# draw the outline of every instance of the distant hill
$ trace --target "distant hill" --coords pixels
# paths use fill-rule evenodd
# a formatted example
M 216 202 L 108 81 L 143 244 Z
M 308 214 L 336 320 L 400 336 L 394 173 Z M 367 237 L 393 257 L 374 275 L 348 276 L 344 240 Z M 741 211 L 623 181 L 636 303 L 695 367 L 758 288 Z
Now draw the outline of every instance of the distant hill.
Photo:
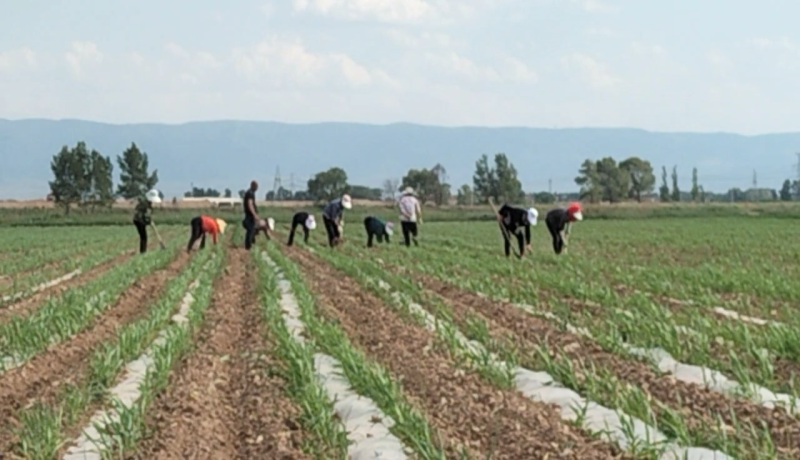
M 749 136 L 721 133 L 662 133 L 626 128 L 584 128 L 566 129 L 461 127 L 453 128 L 408 124 L 374 125 L 350 123 L 290 124 L 271 122 L 227 121 L 195 122 L 178 125 L 148 124 L 116 125 L 76 120 L 0 120 L 0 198 L 41 198 L 48 193 L 47 181 L 51 179 L 50 159 L 65 144 L 71 146 L 82 140 L 105 155 L 116 157 L 133 141 L 150 155 L 151 166 L 159 169 L 160 187 L 167 197 L 180 195 L 194 184 L 199 187 L 242 189 L 254 178 L 260 181 L 262 191 L 271 190 L 276 167 L 280 167 L 284 187 L 288 188 L 293 173 L 296 190 L 303 189 L 310 175 L 334 165 L 346 169 L 351 183 L 380 187 L 386 178 L 400 178 L 409 168 L 432 167 L 438 162 L 446 167 L 454 188 L 471 181 L 475 162 L 482 153 L 505 152 L 517 168 L 524 188 L 528 191 L 547 190 L 551 179 L 554 191 L 564 192 L 577 190 L 573 180 L 583 159 L 611 155 L 619 160 L 631 155 L 638 155 L 652 162 L 660 178 L 660 167 L 678 165 L 681 188 L 689 189 L 692 167 L 698 167 L 701 183 L 709 190 L 724 191 L 731 187 L 751 188 L 753 169 L 757 170 L 759 187 L 779 188 L 785 178 L 794 177 L 795 152 L 800 151 L 800 133 Z

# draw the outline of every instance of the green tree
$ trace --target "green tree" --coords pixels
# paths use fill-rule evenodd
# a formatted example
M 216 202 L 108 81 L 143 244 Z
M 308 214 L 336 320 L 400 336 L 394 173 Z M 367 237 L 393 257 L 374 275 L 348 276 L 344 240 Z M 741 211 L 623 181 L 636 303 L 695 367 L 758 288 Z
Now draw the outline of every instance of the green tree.
M 780 201 L 792 201 L 792 184 L 791 180 L 787 179 L 783 183 L 782 187 L 779 193 Z
M 399 187 L 399 179 L 386 179 L 383 183 L 383 194 L 384 198 L 394 201 Z
M 398 190 L 402 190 L 408 187 L 412 187 L 420 201 L 423 205 L 427 202 L 432 200 L 436 203 L 436 198 L 441 194 L 441 186 L 438 175 L 432 170 L 426 169 L 410 169 L 407 173 L 401 180 L 401 184 Z
M 494 167 L 489 167 L 488 156 L 484 154 L 480 158 L 476 163 L 476 170 L 473 176 L 473 191 L 476 198 L 485 203 L 491 197 L 498 205 L 502 202 L 510 203 L 524 200 L 524 192 L 521 185 L 516 168 L 508 159 L 504 153 L 496 153 L 494 157 Z
M 672 179 L 672 183 L 671 200 L 675 202 L 680 202 L 681 197 L 678 182 L 677 166 L 673 166 L 671 177 Z
M 597 170 L 597 163 L 587 158 L 582 164 L 579 170 L 579 174 L 575 179 L 575 183 L 580 186 L 580 199 L 586 199 L 593 203 L 600 201 L 601 197 L 600 182 Z
M 224 197 L 227 198 L 231 198 L 232 196 L 232 190 L 228 188 L 227 187 L 224 191 Z
M 451 195 L 450 184 L 447 182 L 448 178 L 446 170 L 443 165 L 438 163 L 430 170 L 437 176 L 438 184 L 438 188 L 434 193 L 434 201 L 438 207 L 439 206 L 449 203 Z
M 539 192 L 534 194 L 534 202 L 538 204 L 550 204 L 555 203 L 556 199 L 555 195 L 549 192 Z
M 314 177 L 309 180 L 307 184 L 307 190 L 310 197 L 317 202 L 322 202 L 337 198 L 346 193 L 349 192 L 350 188 L 346 172 L 342 169 L 338 167 L 333 167 L 325 171 L 317 173 Z
M 662 184 L 659 189 L 659 197 L 661 202 L 670 202 L 670 191 L 667 180 L 667 171 L 665 166 L 662 166 Z
M 107 156 L 103 157 L 98 151 L 92 150 L 90 154 L 91 174 L 91 190 L 90 194 L 93 207 L 96 206 L 110 207 L 114 202 L 113 165 L 111 158 Z
M 700 187 L 698 183 L 698 172 L 695 166 L 692 171 L 692 187 L 690 193 L 692 201 L 697 201 L 700 196 Z
M 78 167 L 74 153 L 65 145 L 58 154 L 55 155 L 51 161 L 51 170 L 54 176 L 54 180 L 49 182 L 50 189 L 56 205 L 63 208 L 66 214 L 69 215 L 72 206 L 80 202 L 82 196 L 82 192 L 80 184 L 83 179 L 83 172 L 82 168 Z
M 627 172 L 630 179 L 630 186 L 628 196 L 630 198 L 634 198 L 640 203 L 642 195 L 652 193 L 654 189 L 656 180 L 652 166 L 649 161 L 644 160 L 638 157 L 631 157 L 619 163 L 619 168 Z
M 598 183 L 602 199 L 611 203 L 617 203 L 625 199 L 628 195 L 630 187 L 630 180 L 629 173 L 625 170 L 620 168 L 612 157 L 605 157 L 596 162 L 596 170 L 598 179 Z
M 495 172 L 490 166 L 488 160 L 488 156 L 484 153 L 476 162 L 476 169 L 473 178 L 473 188 L 474 198 L 482 203 L 487 203 L 489 198 L 494 198 L 497 190 L 497 180 Z
M 149 166 L 149 161 L 147 153 L 141 152 L 136 144 L 132 143 L 123 153 L 122 156 L 117 156 L 117 161 L 120 168 L 120 184 L 118 185 L 117 194 L 126 199 L 133 199 L 139 197 L 147 191 L 154 188 L 158 182 L 158 173 L 156 169 L 151 173 L 148 172 Z
M 238 192 L 239 198 L 242 199 L 244 198 L 246 191 L 244 189 L 240 189 Z
M 353 199 L 361 199 L 366 200 L 377 201 L 381 200 L 383 192 L 382 188 L 375 188 L 359 185 L 352 185 L 350 188 L 350 194 Z
M 458 205 L 463 206 L 469 205 L 473 204 L 473 193 L 471 188 L 468 184 L 464 184 L 458 189 L 457 194 L 456 201 Z

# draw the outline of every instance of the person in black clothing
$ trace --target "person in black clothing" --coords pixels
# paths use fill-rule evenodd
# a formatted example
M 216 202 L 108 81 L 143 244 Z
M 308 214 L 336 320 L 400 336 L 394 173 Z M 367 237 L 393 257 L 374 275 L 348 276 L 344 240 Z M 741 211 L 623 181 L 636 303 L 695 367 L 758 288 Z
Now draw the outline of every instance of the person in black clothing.
M 393 222 L 386 222 L 375 216 L 369 216 L 364 219 L 364 226 L 368 236 L 367 247 L 373 247 L 373 238 L 376 237 L 379 244 L 385 241 L 388 245 L 390 242 L 390 237 L 393 233 Z
M 546 217 L 546 224 L 552 238 L 554 253 L 561 254 L 564 248 L 568 243 L 571 224 L 573 222 L 582 220 L 582 206 L 577 201 L 569 205 L 567 209 L 561 208 L 556 208 L 549 211 Z
M 536 225 L 538 216 L 538 211 L 534 208 L 525 209 L 504 204 L 499 210 L 497 216 L 504 239 L 504 249 L 506 257 L 510 256 L 511 243 L 510 238 L 512 234 L 516 236 L 519 248 L 519 253 L 518 258 L 524 255 L 526 249 L 530 250 L 531 238 L 530 227 Z
M 161 203 L 161 199 L 157 190 L 152 190 L 139 198 L 135 210 L 133 221 L 138 233 L 140 242 L 139 247 L 140 254 L 146 253 L 147 249 L 147 226 L 152 225 L 152 205 L 155 204 Z
M 245 230 L 245 249 L 250 250 L 254 242 L 255 236 L 257 229 L 257 224 L 260 219 L 258 216 L 256 204 L 256 199 L 255 194 L 258 188 L 258 183 L 254 180 L 250 183 L 250 187 L 245 193 L 243 199 L 244 215 L 243 226 Z
M 294 241 L 295 231 L 298 226 L 302 227 L 304 235 L 304 243 L 308 245 L 309 231 L 316 228 L 316 222 L 314 216 L 305 211 L 301 211 L 294 214 L 292 222 L 287 245 L 292 246 Z

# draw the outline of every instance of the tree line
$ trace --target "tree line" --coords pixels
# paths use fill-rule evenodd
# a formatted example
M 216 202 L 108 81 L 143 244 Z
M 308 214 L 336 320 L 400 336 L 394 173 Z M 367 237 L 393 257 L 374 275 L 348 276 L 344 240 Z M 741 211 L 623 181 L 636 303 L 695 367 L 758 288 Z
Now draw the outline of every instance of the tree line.
M 104 156 L 94 149 L 90 150 L 82 140 L 71 148 L 65 145 L 51 160 L 51 170 L 55 179 L 49 182 L 50 193 L 49 197 L 68 214 L 73 207 L 95 209 L 99 207 L 111 207 L 117 198 L 133 199 L 143 195 L 146 191 L 155 187 L 158 182 L 157 169 L 149 173 L 149 160 L 147 154 L 143 152 L 134 143 L 115 158 L 120 169 L 119 184 L 114 191 L 113 172 L 114 166 L 110 157 Z

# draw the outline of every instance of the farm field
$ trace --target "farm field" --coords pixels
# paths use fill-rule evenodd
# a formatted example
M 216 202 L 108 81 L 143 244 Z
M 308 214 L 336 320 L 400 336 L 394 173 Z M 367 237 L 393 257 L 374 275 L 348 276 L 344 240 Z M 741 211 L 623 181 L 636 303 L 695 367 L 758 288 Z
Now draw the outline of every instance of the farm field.
M 798 231 L 784 219 L 752 218 L 589 220 L 575 225 L 568 254 L 554 256 L 544 224 L 533 229 L 533 252 L 521 259 L 503 257 L 500 231 L 493 222 L 427 223 L 420 227 L 419 247 L 404 248 L 399 234 L 369 250 L 357 210 L 347 217 L 346 242 L 334 250 L 327 248 L 323 229 L 313 231 L 309 244 L 285 245 L 288 228 L 279 224 L 277 240 L 258 239 L 253 252 L 241 248 L 242 226 L 231 225 L 221 244 L 186 254 L 187 226 L 159 228 L 168 248 L 160 250 L 154 234 L 147 255 L 133 255 L 138 242 L 132 225 L 0 229 L 0 458 L 53 459 L 125 458 L 136 459 L 374 458 L 381 449 L 383 458 L 554 459 L 634 458 L 639 459 L 797 459 L 800 452 L 796 375 L 800 374 L 800 321 L 794 310 L 800 299 Z

